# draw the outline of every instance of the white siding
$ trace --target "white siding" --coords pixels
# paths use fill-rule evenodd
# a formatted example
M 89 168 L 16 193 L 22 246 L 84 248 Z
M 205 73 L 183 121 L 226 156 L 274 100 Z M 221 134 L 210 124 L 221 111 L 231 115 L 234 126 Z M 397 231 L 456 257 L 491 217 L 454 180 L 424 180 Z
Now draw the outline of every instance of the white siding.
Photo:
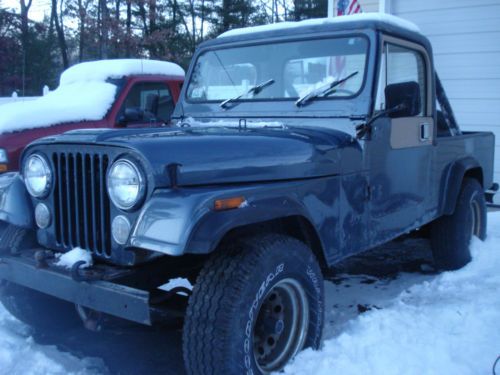
M 369 12 L 378 12 L 379 10 L 379 1 L 377 0 L 358 0 L 362 8 L 362 11 L 366 13 Z
M 465 130 L 484 130 L 494 132 L 496 136 L 495 181 L 500 181 L 500 0 L 387 0 L 387 11 L 416 23 L 431 41 L 434 50 L 435 64 L 453 108 L 460 126 Z

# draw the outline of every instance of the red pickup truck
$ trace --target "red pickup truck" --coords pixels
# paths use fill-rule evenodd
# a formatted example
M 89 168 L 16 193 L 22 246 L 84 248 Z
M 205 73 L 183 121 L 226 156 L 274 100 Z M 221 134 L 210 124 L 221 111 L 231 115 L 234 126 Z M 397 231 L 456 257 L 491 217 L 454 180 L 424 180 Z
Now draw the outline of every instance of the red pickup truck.
M 161 126 L 168 123 L 178 98 L 184 78 L 184 70 L 179 66 L 169 62 L 134 59 L 109 60 L 81 63 L 70 68 L 61 75 L 60 84 L 57 89 L 38 99 L 32 101 L 9 103 L 0 106 L 0 173 L 18 170 L 20 153 L 26 145 L 39 138 L 81 128 L 112 128 Z

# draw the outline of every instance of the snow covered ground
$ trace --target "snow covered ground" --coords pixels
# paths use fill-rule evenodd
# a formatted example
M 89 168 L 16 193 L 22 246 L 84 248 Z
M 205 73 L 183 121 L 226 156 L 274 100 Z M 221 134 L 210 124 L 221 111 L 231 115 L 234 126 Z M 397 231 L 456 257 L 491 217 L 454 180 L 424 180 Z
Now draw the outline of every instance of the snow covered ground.
M 326 340 L 320 352 L 306 351 L 300 354 L 296 360 L 286 368 L 285 374 L 314 374 L 318 375 L 343 374 L 379 374 L 383 375 L 398 374 L 452 374 L 456 375 L 475 374 L 491 374 L 494 362 L 500 354 L 500 213 L 489 214 L 489 236 L 486 242 L 475 241 L 472 245 L 474 260 L 462 270 L 444 273 L 434 278 L 423 277 L 423 280 L 404 290 L 392 300 L 382 299 L 379 292 L 372 289 L 379 281 L 366 287 L 357 284 L 356 294 L 344 293 L 335 297 L 341 304 L 351 299 L 353 305 L 359 297 L 371 300 L 377 307 L 347 322 L 340 315 L 340 325 L 332 331 L 332 337 Z M 398 290 L 398 285 L 405 284 L 404 276 L 395 283 L 387 284 L 387 288 Z M 333 313 L 332 319 L 339 313 Z
M 420 240 L 410 239 L 394 242 L 363 255 L 351 259 L 336 267 L 325 283 L 327 294 L 327 320 L 323 349 L 318 352 L 307 350 L 286 368 L 285 374 L 329 375 L 334 374 L 384 374 L 455 374 L 491 374 L 494 361 L 500 353 L 500 212 L 489 214 L 489 239 L 484 243 L 474 242 L 474 261 L 462 270 L 438 275 L 420 271 L 430 262 L 428 245 Z M 13 318 L 0 305 L 0 374 L 18 375 L 81 374 L 183 374 L 180 346 L 180 331 L 175 329 L 152 330 L 136 327 L 130 332 L 117 329 L 109 329 L 99 333 L 93 333 L 80 329 L 74 331 L 32 335 L 28 328 Z M 500 365 L 496 373 L 500 375 Z

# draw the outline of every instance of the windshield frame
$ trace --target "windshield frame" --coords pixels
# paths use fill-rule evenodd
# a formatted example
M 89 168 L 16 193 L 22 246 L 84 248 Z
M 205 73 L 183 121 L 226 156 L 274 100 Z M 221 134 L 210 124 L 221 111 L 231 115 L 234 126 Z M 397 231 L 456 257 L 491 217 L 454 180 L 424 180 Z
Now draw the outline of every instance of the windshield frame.
M 194 57 L 188 74 L 189 80 L 184 84 L 182 98 L 184 102 L 190 105 L 207 105 L 220 104 L 221 99 L 203 100 L 193 100 L 188 97 L 188 89 L 192 81 L 194 70 L 200 58 L 205 54 L 211 52 L 216 52 L 227 49 L 241 48 L 259 46 L 263 46 L 271 44 L 280 44 L 309 41 L 357 38 L 363 38 L 366 42 L 366 50 L 362 82 L 356 94 L 350 95 L 319 97 L 315 99 L 311 106 L 316 102 L 347 100 L 351 100 L 358 97 L 364 92 L 370 67 L 370 61 L 372 49 L 371 39 L 366 33 L 360 32 L 336 33 L 299 35 L 291 38 L 289 37 L 268 38 L 242 42 L 234 42 L 201 49 Z M 265 98 L 254 97 L 252 98 L 242 98 L 234 101 L 238 103 L 250 103 L 267 102 L 271 103 L 288 102 L 294 103 L 299 97 Z

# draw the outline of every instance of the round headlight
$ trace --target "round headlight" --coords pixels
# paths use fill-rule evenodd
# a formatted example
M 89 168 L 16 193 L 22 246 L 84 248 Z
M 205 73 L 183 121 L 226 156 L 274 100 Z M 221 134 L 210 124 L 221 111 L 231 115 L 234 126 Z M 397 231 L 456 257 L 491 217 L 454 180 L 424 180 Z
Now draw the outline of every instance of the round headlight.
M 52 173 L 47 161 L 44 157 L 38 154 L 32 154 L 26 161 L 24 167 L 24 179 L 27 190 L 32 196 L 40 198 L 46 195 L 49 191 L 52 178 Z
M 144 180 L 141 173 L 136 165 L 131 161 L 124 159 L 120 159 L 113 164 L 108 173 L 107 180 L 107 185 L 109 197 L 116 206 L 121 209 L 126 210 L 130 209 L 137 205 L 143 196 L 145 188 Z

